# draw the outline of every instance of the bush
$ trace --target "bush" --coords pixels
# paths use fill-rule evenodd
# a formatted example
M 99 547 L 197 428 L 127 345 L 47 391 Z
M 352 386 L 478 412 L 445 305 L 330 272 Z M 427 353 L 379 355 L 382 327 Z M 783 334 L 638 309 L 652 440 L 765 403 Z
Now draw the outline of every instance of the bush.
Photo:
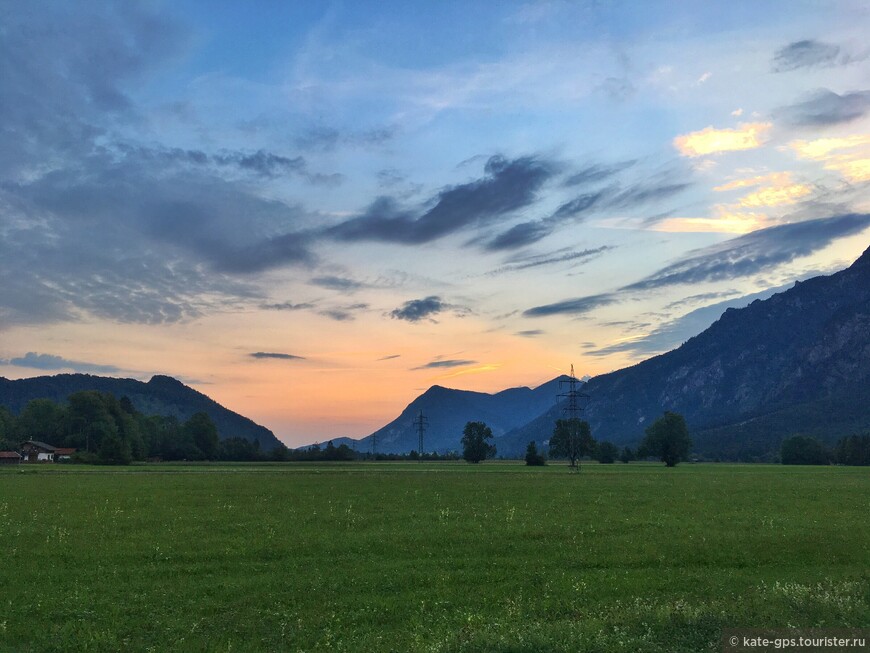
M 824 445 L 813 437 L 800 435 L 797 435 L 784 439 L 781 446 L 781 460 L 782 464 L 804 465 L 825 465 L 830 463 L 830 453 Z
M 537 451 L 536 442 L 532 441 L 528 444 L 525 457 L 525 461 L 528 466 L 542 466 L 546 464 L 545 457 Z

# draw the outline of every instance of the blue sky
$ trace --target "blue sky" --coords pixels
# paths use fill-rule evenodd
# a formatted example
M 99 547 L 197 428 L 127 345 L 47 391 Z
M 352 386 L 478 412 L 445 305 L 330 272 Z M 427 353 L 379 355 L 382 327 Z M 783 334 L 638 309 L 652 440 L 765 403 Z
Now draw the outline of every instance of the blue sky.
M 432 383 L 485 391 L 543 382 L 574 364 L 581 374 L 605 373 L 678 345 L 725 310 L 850 263 L 868 246 L 870 161 L 870 15 L 864 2 L 714 3 L 650 2 L 227 3 L 192 2 L 2 3 L 0 115 L 5 145 L 0 157 L 0 374 L 12 378 L 55 372 L 107 370 L 126 376 L 175 375 L 272 429 L 290 444 L 371 433 Z M 336 412 L 336 386 L 347 394 Z

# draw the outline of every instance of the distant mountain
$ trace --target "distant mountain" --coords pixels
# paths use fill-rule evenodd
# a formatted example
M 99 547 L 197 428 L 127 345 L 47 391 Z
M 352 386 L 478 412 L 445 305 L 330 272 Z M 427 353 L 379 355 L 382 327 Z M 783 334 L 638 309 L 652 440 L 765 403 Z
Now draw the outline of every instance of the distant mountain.
M 372 434 L 358 441 L 344 438 L 333 439 L 335 446 L 345 443 L 362 451 L 372 451 L 372 439 L 376 438 L 378 453 L 405 453 L 419 448 L 418 433 L 412 422 L 422 410 L 429 423 L 424 435 L 424 450 L 443 452 L 460 449 L 460 440 L 464 426 L 469 421 L 484 421 L 497 437 L 535 417 L 557 401 L 558 379 L 554 379 L 534 389 L 526 387 L 513 388 L 494 394 L 457 390 L 435 385 L 411 402 L 396 419 Z
M 591 379 L 584 389 L 592 398 L 585 415 L 596 439 L 634 445 L 643 437 L 644 429 L 666 409 L 685 415 L 698 452 L 713 456 L 743 459 L 772 456 L 785 436 L 803 432 L 829 441 L 870 428 L 870 248 L 852 266 L 832 275 L 812 278 L 765 300 L 757 300 L 743 309 L 728 309 L 712 326 L 677 349 L 625 369 Z M 547 440 L 560 410 L 556 406 L 529 423 L 505 435 L 498 450 L 516 454 L 529 440 Z
M 30 400 L 40 398 L 50 399 L 58 403 L 64 403 L 71 394 L 86 390 L 94 390 L 113 394 L 119 398 L 127 395 L 138 411 L 148 415 L 173 416 L 184 422 L 197 412 L 206 412 L 216 425 L 221 438 L 240 437 L 259 442 L 261 449 L 268 451 L 282 444 L 271 431 L 222 406 L 205 395 L 168 376 L 155 375 L 146 383 L 136 380 L 78 374 L 62 374 L 14 380 L 0 377 L 0 404 L 17 414 Z

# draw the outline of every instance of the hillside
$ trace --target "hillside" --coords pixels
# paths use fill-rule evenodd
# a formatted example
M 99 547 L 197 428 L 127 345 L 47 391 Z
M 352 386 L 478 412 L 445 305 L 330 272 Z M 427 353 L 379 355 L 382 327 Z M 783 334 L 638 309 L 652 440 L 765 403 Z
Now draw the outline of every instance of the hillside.
M 870 248 L 852 266 L 832 275 L 812 278 L 765 300 L 757 300 L 743 309 L 728 309 L 712 326 L 677 349 L 625 369 L 591 379 L 584 389 L 593 398 L 586 413 L 596 439 L 632 445 L 641 440 L 645 427 L 666 409 L 684 414 L 691 429 L 696 451 L 712 456 L 746 459 L 767 456 L 776 451 L 783 437 L 796 433 L 809 433 L 829 441 L 870 427 L 870 266 Z M 501 450 L 514 452 L 530 440 L 547 440 L 559 409 L 552 409 L 504 437 Z
M 0 377 L 0 404 L 7 407 L 16 415 L 31 399 L 44 398 L 63 404 L 71 394 L 85 390 L 94 390 L 113 394 L 119 398 L 127 396 L 141 413 L 176 417 L 184 422 L 197 412 L 206 412 L 216 425 L 221 438 L 240 437 L 259 442 L 261 449 L 268 451 L 282 444 L 271 431 L 247 418 L 222 406 L 205 395 L 171 377 L 156 375 L 146 383 L 137 380 L 78 374 L 62 374 L 13 380 Z

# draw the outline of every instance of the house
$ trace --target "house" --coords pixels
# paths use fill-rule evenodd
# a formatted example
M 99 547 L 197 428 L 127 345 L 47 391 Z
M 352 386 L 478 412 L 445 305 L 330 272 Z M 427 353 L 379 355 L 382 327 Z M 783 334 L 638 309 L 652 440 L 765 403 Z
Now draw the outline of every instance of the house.
M 14 451 L 0 451 L 0 464 L 17 464 L 21 462 L 21 455 Z
M 76 448 L 71 448 L 57 447 L 43 442 L 30 440 L 23 443 L 20 448 L 21 462 L 53 462 L 65 460 L 69 460 L 72 454 L 76 452 Z
M 20 451 L 23 462 L 54 462 L 55 458 L 56 447 L 43 442 L 30 440 L 21 444 Z

